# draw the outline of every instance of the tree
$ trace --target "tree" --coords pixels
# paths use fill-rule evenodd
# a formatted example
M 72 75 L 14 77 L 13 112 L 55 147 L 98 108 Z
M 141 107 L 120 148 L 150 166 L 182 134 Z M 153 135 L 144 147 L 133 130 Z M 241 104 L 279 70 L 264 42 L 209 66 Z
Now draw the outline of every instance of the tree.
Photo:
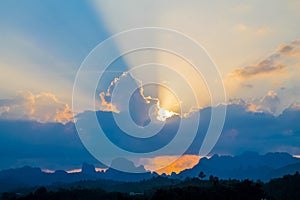
M 205 178 L 206 176 L 203 171 L 201 171 L 198 176 L 201 180 Z

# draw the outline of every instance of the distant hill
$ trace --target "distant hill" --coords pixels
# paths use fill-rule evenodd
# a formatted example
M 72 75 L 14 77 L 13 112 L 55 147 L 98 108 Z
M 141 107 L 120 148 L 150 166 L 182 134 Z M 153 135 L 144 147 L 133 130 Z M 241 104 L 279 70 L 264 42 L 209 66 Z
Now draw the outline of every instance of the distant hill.
M 210 158 L 202 158 L 197 165 L 190 169 L 185 170 L 178 174 L 173 176 L 178 178 L 193 177 L 197 177 L 200 171 L 204 172 L 207 176 L 207 178 L 211 175 L 216 176 L 220 178 L 227 179 L 231 178 L 232 179 L 249 179 L 267 181 L 273 178 L 279 177 L 285 174 L 292 174 L 296 171 L 300 171 L 300 159 L 294 157 L 287 153 L 268 153 L 264 155 L 260 155 L 255 152 L 246 152 L 242 154 L 237 156 L 223 156 L 215 155 Z
M 246 152 L 237 156 L 223 156 L 215 155 L 210 158 L 202 158 L 197 165 L 190 169 L 185 170 L 178 174 L 173 174 L 168 178 L 179 179 L 184 179 L 188 177 L 197 177 L 201 171 L 206 175 L 205 179 L 208 179 L 210 175 L 218 177 L 221 179 L 246 179 L 268 181 L 272 178 L 280 177 L 286 174 L 293 174 L 297 171 L 300 171 L 300 159 L 294 157 L 287 153 L 268 153 L 264 155 L 260 155 L 254 152 Z M 158 176 L 158 174 L 145 171 L 142 165 L 136 168 L 142 173 L 127 173 L 118 171 L 110 167 L 106 172 L 96 172 L 94 166 L 86 163 L 83 163 L 81 172 L 73 173 L 68 173 L 62 170 L 58 170 L 53 173 L 45 173 L 39 168 L 35 168 L 27 166 L 16 169 L 11 169 L 0 171 L 0 192 L 13 191 L 19 188 L 23 188 L 52 185 L 66 184 L 80 181 L 95 180 L 109 180 L 127 182 L 131 182 L 150 179 Z M 127 167 L 131 168 L 135 167 L 132 162 L 127 161 Z
M 270 174 L 268 174 L 266 178 L 265 179 L 265 180 L 269 180 L 275 178 L 281 177 L 285 175 L 289 174 L 291 175 L 297 173 L 295 172 L 300 172 L 300 163 L 294 163 L 296 164 L 291 164 L 280 168 L 272 171 Z
M 113 169 L 109 169 L 105 172 L 96 172 L 94 166 L 86 163 L 83 163 L 81 172 L 73 173 L 68 173 L 62 170 L 58 170 L 53 173 L 49 173 L 43 172 L 40 168 L 36 168 L 27 166 L 20 168 L 15 169 L 11 169 L 0 171 L 0 192 L 13 191 L 17 189 L 24 188 L 51 185 L 51 184 L 70 183 L 83 180 L 94 180 L 103 179 L 108 180 L 127 181 L 137 181 L 145 179 L 149 179 L 158 175 L 155 173 L 146 172 L 142 173 L 127 173 L 118 171 Z

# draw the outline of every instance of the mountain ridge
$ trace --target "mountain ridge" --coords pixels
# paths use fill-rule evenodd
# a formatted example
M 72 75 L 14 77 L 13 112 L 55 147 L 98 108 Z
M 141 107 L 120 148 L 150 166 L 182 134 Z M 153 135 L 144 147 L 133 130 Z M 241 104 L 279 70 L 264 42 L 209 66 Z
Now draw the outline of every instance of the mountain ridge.
M 173 173 L 169 176 L 164 174 L 160 175 L 163 177 L 165 176 L 174 179 L 182 179 L 197 177 L 201 171 L 206 175 L 205 179 L 207 179 L 211 176 L 218 177 L 221 179 L 248 179 L 265 181 L 269 181 L 270 179 L 280 177 L 286 174 L 293 174 L 297 171 L 300 171 L 300 158 L 296 158 L 287 153 L 279 152 L 268 153 L 261 155 L 255 152 L 246 152 L 237 156 L 217 155 L 216 154 L 209 158 L 203 157 L 193 168 L 184 170 L 178 174 Z M 106 171 L 97 172 L 93 164 L 83 163 L 81 172 L 69 173 L 63 170 L 57 170 L 53 173 L 47 173 L 42 171 L 41 168 L 26 166 L 20 168 L 4 170 L 0 171 L 0 192 L 12 191 L 18 188 L 33 187 L 44 185 L 48 185 L 60 183 L 70 183 L 85 180 L 107 180 L 128 182 L 144 180 L 159 176 L 156 172 L 142 171 L 145 173 L 131 173 L 121 172 L 109 167 Z M 143 166 L 138 166 L 139 169 L 143 169 Z

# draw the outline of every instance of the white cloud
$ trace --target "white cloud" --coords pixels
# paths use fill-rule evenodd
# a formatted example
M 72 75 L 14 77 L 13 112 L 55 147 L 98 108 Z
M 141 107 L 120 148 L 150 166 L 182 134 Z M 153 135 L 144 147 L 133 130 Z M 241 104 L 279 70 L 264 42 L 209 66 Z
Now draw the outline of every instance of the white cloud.
M 282 106 L 280 99 L 277 94 L 277 93 L 271 90 L 270 90 L 266 95 L 260 98 L 247 100 L 238 99 L 234 99 L 230 100 L 230 104 L 234 104 L 243 106 L 245 109 L 246 110 L 252 112 L 261 112 L 270 113 L 274 115 L 278 115 L 281 114 L 284 109 L 286 109 L 286 108 Z

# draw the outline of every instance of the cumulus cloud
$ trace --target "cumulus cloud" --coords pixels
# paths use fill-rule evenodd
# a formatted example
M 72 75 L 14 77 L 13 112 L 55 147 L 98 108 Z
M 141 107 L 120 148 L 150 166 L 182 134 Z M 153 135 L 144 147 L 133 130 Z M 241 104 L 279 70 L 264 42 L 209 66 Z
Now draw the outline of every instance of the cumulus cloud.
M 269 91 L 267 95 L 265 95 L 261 100 L 260 98 L 259 102 L 263 108 L 267 110 L 268 112 L 272 113 L 277 114 L 278 107 L 280 103 L 279 97 L 278 97 L 276 92 L 272 91 Z
M 261 75 L 266 75 L 271 74 L 282 73 L 284 69 L 290 66 L 289 62 L 284 61 L 284 59 L 294 57 L 296 57 L 300 55 L 300 39 L 298 39 L 288 44 L 282 44 L 270 55 L 260 61 L 256 63 L 253 63 L 247 66 L 232 71 L 231 76 L 233 78 L 244 79 L 248 79 Z
M 114 78 L 113 80 L 109 85 L 106 91 L 102 91 L 99 95 L 100 99 L 100 106 L 99 110 L 107 112 L 112 112 L 117 113 L 124 112 L 128 111 L 133 121 L 140 126 L 144 126 L 150 122 L 149 109 L 154 105 L 158 105 L 158 99 L 153 97 L 144 95 L 144 89 L 143 85 L 141 81 L 134 78 L 127 72 L 123 72 L 121 76 Z M 126 96 L 132 89 L 134 90 L 130 97 Z M 151 113 L 151 114 L 155 114 L 155 110 Z
M 58 122 L 65 123 L 71 120 L 73 116 L 69 105 L 64 103 L 57 99 L 55 95 L 51 93 L 44 93 L 34 94 L 28 91 L 18 91 L 16 96 L 10 99 L 4 99 L 0 100 L 0 118 L 5 119 L 16 119 L 33 120 L 41 122 Z
M 281 114 L 284 109 L 282 107 L 281 109 L 280 99 L 275 91 L 270 90 L 266 95 L 260 98 L 247 100 L 237 99 L 232 99 L 230 100 L 230 104 L 236 105 L 240 105 L 244 107 L 246 111 L 261 113 L 265 112 L 266 113 L 270 113 L 274 115 L 278 115 Z
M 116 106 L 117 105 L 114 105 L 110 102 L 107 101 L 106 98 L 107 97 L 105 93 L 103 92 L 102 91 L 99 95 L 101 104 L 100 105 L 100 110 L 109 112 L 113 112 L 118 113 L 120 112 Z
M 137 124 L 142 125 L 146 122 L 150 120 L 149 114 L 156 116 L 156 119 L 163 120 L 166 116 L 166 112 L 172 116 L 174 115 L 183 117 L 187 117 L 191 114 L 198 111 L 198 108 L 190 107 L 190 109 L 185 111 L 180 114 L 180 104 L 177 99 L 176 96 L 167 89 L 163 88 L 158 88 L 152 87 L 148 85 L 144 86 L 142 81 L 132 76 L 127 72 L 123 72 L 121 76 L 115 77 L 106 90 L 99 93 L 100 101 L 100 106 L 99 110 L 108 112 L 112 112 L 119 113 L 129 108 L 131 116 Z M 129 102 L 127 100 L 128 97 L 124 98 L 124 95 L 119 93 L 125 91 L 131 90 L 133 88 L 137 89 L 131 94 Z M 168 98 L 162 99 L 157 98 L 159 92 L 157 93 L 158 89 L 162 93 L 164 92 Z M 149 109 L 153 106 L 155 108 L 152 113 L 149 113 Z M 114 93 L 117 84 L 119 84 L 118 87 L 119 92 Z M 168 105 L 169 102 L 166 99 L 173 103 L 172 106 Z
M 141 81 L 133 78 L 129 73 L 125 72 L 123 72 L 120 77 L 115 77 L 113 81 L 111 82 L 106 91 L 104 91 L 99 94 L 100 100 L 100 110 L 102 111 L 113 112 L 118 113 L 126 107 L 128 106 L 126 101 L 122 98 L 123 96 L 117 93 L 114 97 L 114 101 L 112 104 L 112 99 L 113 93 L 115 88 L 118 83 L 122 82 L 120 87 L 124 90 L 125 90 L 131 87 L 129 85 L 138 87 L 138 88 L 137 92 L 133 93 L 133 97 L 138 96 L 139 96 L 138 101 L 142 101 L 146 104 L 155 103 L 157 103 L 159 100 L 150 96 L 145 96 L 144 93 L 144 88 Z
M 121 75 L 121 76 L 114 78 L 115 79 L 111 82 L 106 91 L 104 91 L 99 94 L 100 100 L 100 108 L 98 108 L 102 111 L 111 112 L 119 113 L 120 111 L 121 110 L 117 107 L 121 107 L 121 105 L 116 105 L 111 102 L 111 99 L 113 91 L 116 85 L 121 79 L 126 78 L 128 73 L 124 72 Z

